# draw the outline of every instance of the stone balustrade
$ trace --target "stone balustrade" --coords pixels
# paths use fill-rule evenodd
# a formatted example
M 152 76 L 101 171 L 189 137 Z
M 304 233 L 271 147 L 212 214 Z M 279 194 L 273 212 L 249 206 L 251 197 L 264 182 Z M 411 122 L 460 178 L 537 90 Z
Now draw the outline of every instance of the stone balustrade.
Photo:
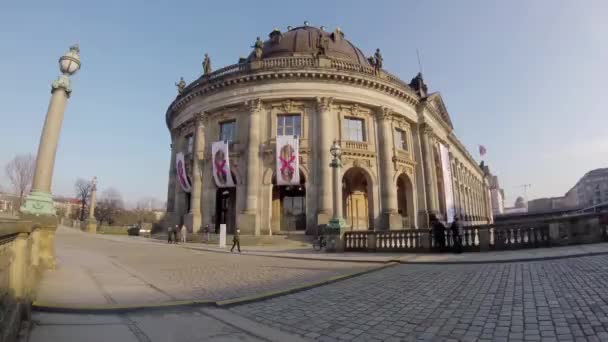
M 368 149 L 368 145 L 366 142 L 354 141 L 343 141 L 344 145 L 343 148 L 352 150 L 363 151 L 367 151 Z
M 463 252 L 478 252 L 559 246 L 576 244 L 593 243 L 608 241 L 608 214 L 588 214 L 546 219 L 487 225 L 461 227 L 460 239 Z M 344 234 L 344 251 L 439 252 L 440 248 L 436 243 L 432 229 L 405 229 L 386 231 L 351 231 Z M 446 249 L 453 249 L 456 245 L 456 240 L 450 229 L 446 229 L 444 238 Z
M 35 295 L 35 291 L 43 270 L 48 267 L 48 254 L 52 252 L 47 245 L 53 241 L 48 235 L 49 229 L 44 228 L 49 224 L 42 224 L 24 219 L 0 219 L 0 342 L 15 341 L 23 320 L 29 320 L 30 305 Z M 54 230 L 50 230 L 54 235 Z

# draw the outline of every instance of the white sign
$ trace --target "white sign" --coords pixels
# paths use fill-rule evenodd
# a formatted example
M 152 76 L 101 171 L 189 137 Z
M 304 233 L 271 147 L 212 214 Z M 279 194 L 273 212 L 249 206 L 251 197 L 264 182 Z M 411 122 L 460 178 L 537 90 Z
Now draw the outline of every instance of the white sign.
M 187 175 L 186 170 L 184 158 L 184 153 L 180 152 L 176 154 L 176 172 L 178 180 L 183 191 L 187 192 L 191 192 L 191 187 L 190 182 Z
M 225 248 L 226 246 L 226 224 L 220 224 L 220 228 L 219 243 L 219 247 L 221 248 Z
M 217 187 L 221 188 L 228 187 L 234 187 L 235 185 L 232 178 L 229 161 L 229 146 L 228 142 L 222 141 L 217 141 L 212 144 L 212 160 L 213 176 L 215 180 Z
M 277 185 L 300 185 L 299 162 L 299 141 L 297 136 L 287 135 L 276 136 L 276 179 Z
M 442 144 L 439 145 L 440 149 L 441 163 L 443 177 L 444 191 L 444 197 L 447 218 L 445 219 L 449 224 L 453 221 L 455 214 L 454 199 L 453 195 L 452 178 L 451 164 L 449 158 L 449 153 L 447 148 Z

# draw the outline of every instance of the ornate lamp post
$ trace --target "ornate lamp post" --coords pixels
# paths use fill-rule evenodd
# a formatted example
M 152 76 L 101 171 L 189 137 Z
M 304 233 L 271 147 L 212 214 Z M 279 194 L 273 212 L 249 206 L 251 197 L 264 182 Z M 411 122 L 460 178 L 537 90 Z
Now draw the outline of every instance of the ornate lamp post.
M 51 193 L 51 187 L 56 151 L 66 103 L 71 91 L 71 82 L 69 77 L 75 73 L 80 69 L 80 65 L 79 49 L 78 45 L 73 45 L 69 49 L 59 60 L 60 71 L 63 73 L 52 83 L 51 97 L 39 144 L 37 156 L 35 172 L 31 191 L 27 197 L 25 202 L 21 209 L 21 213 L 38 216 L 42 215 L 55 216 L 56 213 Z
M 341 163 L 340 159 L 341 155 L 341 148 L 338 142 L 335 140 L 329 151 L 333 157 L 330 167 L 332 167 L 333 171 L 332 175 L 333 181 L 333 216 L 328 224 L 326 233 L 327 237 L 327 251 L 343 251 L 343 234 L 346 228 L 346 224 L 342 216 L 342 183 L 340 179 L 340 173 Z
M 96 193 L 97 177 L 93 177 L 92 181 L 91 182 L 91 191 L 90 200 L 89 215 L 86 224 L 86 228 L 89 233 L 96 233 L 97 226 L 97 222 L 95 217 L 94 215 L 96 200 Z

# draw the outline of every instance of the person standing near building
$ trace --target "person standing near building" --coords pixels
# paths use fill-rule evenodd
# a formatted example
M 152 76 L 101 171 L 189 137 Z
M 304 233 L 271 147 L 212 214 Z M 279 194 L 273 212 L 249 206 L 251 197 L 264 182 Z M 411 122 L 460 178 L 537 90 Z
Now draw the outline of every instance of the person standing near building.
M 178 237 L 177 237 L 179 233 L 179 226 L 180 225 L 176 224 L 172 231 L 173 241 L 174 244 L 178 244 Z
M 436 215 L 432 215 L 430 219 L 432 226 L 432 231 L 435 243 L 435 247 L 439 249 L 440 252 L 443 252 L 445 249 L 445 227 L 443 224 Z
M 450 228 L 452 234 L 453 244 L 454 249 L 456 253 L 462 253 L 462 242 L 461 229 L 461 225 L 459 221 L 459 217 L 455 214 L 454 219 L 454 220 Z
M 240 229 L 237 228 L 233 236 L 233 245 L 231 249 L 231 252 L 233 252 L 235 246 L 236 246 L 239 253 L 241 252 L 240 247 Z
M 182 224 L 181 230 L 180 235 L 181 233 L 181 241 L 184 243 L 186 243 L 187 237 L 187 229 L 185 225 L 186 224 Z
M 172 229 L 173 231 L 172 226 L 169 225 L 167 228 L 168 244 L 172 243 L 172 236 L 173 234 Z

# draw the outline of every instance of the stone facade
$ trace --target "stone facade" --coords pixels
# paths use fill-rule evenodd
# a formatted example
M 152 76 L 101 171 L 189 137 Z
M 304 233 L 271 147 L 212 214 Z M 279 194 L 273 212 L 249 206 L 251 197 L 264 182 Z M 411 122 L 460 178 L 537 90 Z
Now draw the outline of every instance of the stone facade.
M 172 141 L 167 200 L 167 218 L 174 224 L 183 222 L 194 232 L 206 225 L 226 221 L 229 233 L 237 225 L 244 234 L 268 234 L 274 232 L 297 230 L 314 231 L 318 225 L 326 224 L 332 216 L 332 184 L 329 148 L 338 139 L 342 148 L 343 209 L 350 230 L 379 230 L 427 227 L 429 213 L 446 214 L 439 144 L 443 144 L 449 151 L 456 214 L 462 215 L 467 223 L 486 223 L 492 219 L 487 179 L 483 172 L 455 135 L 449 115 L 439 93 L 426 94 L 426 88 L 406 83 L 385 71 L 373 68 L 359 58 L 359 52 L 337 58 L 331 56 L 332 44 L 322 50 L 328 54 L 256 58 L 202 76 L 184 89 L 169 107 L 166 118 Z M 301 185 L 287 188 L 274 185 L 276 135 L 285 133 L 299 135 Z M 234 189 L 217 189 L 212 176 L 211 143 L 220 140 L 221 126 L 230 127 L 230 163 L 236 185 Z M 185 193 L 175 178 L 175 154 L 185 152 L 193 186 L 192 193 Z M 282 33 L 283 44 L 303 30 L 317 34 L 324 39 L 343 39 L 315 28 L 301 27 Z M 276 43 L 270 40 L 265 47 Z

